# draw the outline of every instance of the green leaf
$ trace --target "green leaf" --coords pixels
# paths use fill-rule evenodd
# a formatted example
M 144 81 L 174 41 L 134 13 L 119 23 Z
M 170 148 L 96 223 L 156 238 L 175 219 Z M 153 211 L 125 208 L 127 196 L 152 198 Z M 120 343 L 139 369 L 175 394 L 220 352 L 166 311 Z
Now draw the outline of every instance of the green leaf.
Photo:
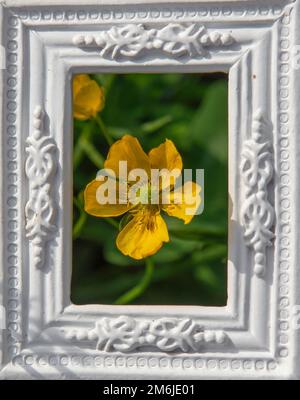
M 169 230 L 169 233 L 174 237 L 184 240 L 200 240 L 204 242 L 223 242 L 227 240 L 227 234 L 225 233 L 209 231 L 198 229 L 189 230 L 179 229 L 172 229 L 174 230 Z
M 84 227 L 80 235 L 80 238 L 93 243 L 103 245 L 107 241 L 114 241 L 116 229 L 107 222 L 105 218 L 96 218 L 89 215 L 87 217 L 87 222 Z
M 216 275 L 216 270 L 212 269 L 211 265 L 201 265 L 196 268 L 195 271 L 194 275 L 196 279 L 202 282 L 206 285 L 208 285 L 212 287 L 217 287 L 219 283 L 218 279 Z
M 75 171 L 83 160 L 84 151 L 84 147 L 82 143 L 84 140 L 86 141 L 90 140 L 92 132 L 92 124 L 90 123 L 86 123 L 82 129 L 79 134 L 79 137 L 76 143 L 75 143 L 73 155 L 73 165 Z
M 73 227 L 73 240 L 77 239 L 79 237 L 82 230 L 86 222 L 87 216 L 85 212 L 81 212 L 79 217 Z
M 200 263 L 206 263 L 212 261 L 219 260 L 227 256 L 227 246 L 224 244 L 214 244 L 209 246 L 205 249 L 200 252 L 195 252 L 192 256 L 193 261 Z
M 169 124 L 173 121 L 173 117 L 171 115 L 167 115 L 152 121 L 150 121 L 145 123 L 141 125 L 141 128 L 144 133 L 152 133 L 157 131 L 161 129 Z
M 87 219 L 87 215 L 83 208 L 83 191 L 78 194 L 77 199 L 75 196 L 74 199 L 74 204 L 77 208 L 79 212 L 79 217 L 75 223 L 74 222 L 73 231 L 73 240 L 74 240 L 81 235 L 80 234 L 85 224 Z
M 89 139 L 84 136 L 83 136 L 80 141 L 81 147 L 85 153 L 88 157 L 98 169 L 102 169 L 104 164 L 104 158 L 100 153 L 89 140 Z
M 223 163 L 227 163 L 228 133 L 227 135 L 228 127 L 228 105 L 227 107 L 228 90 L 227 83 L 221 80 L 212 84 L 209 89 L 202 105 L 198 108 L 190 125 L 189 132 L 195 138 L 196 142 L 205 148 L 210 154 Z
M 124 255 L 118 250 L 115 244 L 115 239 L 114 237 L 110 239 L 112 240 L 107 240 L 104 246 L 104 250 L 103 254 L 106 261 L 114 265 L 122 267 L 131 267 L 135 266 L 140 265 L 144 262 L 142 261 L 138 261 Z
M 109 131 L 110 136 L 114 138 L 115 139 L 119 139 L 126 134 L 131 133 L 127 128 L 117 127 L 110 126 L 108 129 Z
M 195 241 L 185 241 L 175 238 L 171 238 L 170 242 L 164 244 L 157 254 L 152 256 L 153 260 L 158 264 L 167 262 L 171 263 L 183 257 L 184 255 L 189 253 L 196 249 L 199 243 Z

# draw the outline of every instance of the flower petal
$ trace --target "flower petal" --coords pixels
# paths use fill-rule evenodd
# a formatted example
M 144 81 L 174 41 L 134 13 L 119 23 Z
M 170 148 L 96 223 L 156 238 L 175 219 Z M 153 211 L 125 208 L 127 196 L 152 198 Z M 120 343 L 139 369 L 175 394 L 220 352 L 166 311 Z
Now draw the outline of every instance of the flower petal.
M 132 205 L 128 203 L 126 204 L 120 204 L 119 197 L 118 187 L 117 182 L 112 179 L 107 179 L 106 181 L 102 181 L 95 179 L 86 186 L 84 193 L 84 208 L 87 213 L 99 217 L 112 217 L 119 216 L 131 209 Z M 112 185 L 114 181 L 116 185 L 115 195 L 110 195 L 108 194 L 109 204 L 101 204 L 98 200 L 99 200 L 99 191 L 102 185 L 107 184 L 108 180 L 110 180 Z M 104 191 L 105 189 L 103 186 L 102 188 Z M 111 203 L 117 203 L 115 204 L 110 204 Z
M 116 243 L 118 248 L 123 254 L 139 260 L 154 254 L 160 249 L 164 242 L 169 242 L 169 237 L 167 227 L 163 219 L 159 213 L 153 214 L 148 212 L 143 214 L 139 213 L 128 223 L 118 235 Z
M 121 139 L 117 141 L 111 146 L 106 160 L 103 166 L 108 169 L 112 169 L 119 178 L 120 174 L 125 171 L 119 171 L 119 161 L 127 161 L 127 173 L 129 174 L 131 170 L 136 169 L 143 169 L 149 176 L 150 172 L 150 166 L 149 159 L 147 155 L 143 150 L 137 138 L 130 135 L 124 135 Z
M 166 169 L 170 171 L 177 169 L 181 171 L 183 166 L 181 157 L 173 142 L 167 138 L 164 143 L 153 149 L 149 152 L 149 156 L 151 168 L 160 169 Z
M 196 213 L 201 203 L 201 195 L 200 197 L 201 187 L 197 183 L 193 182 L 186 182 L 183 186 L 176 191 L 171 193 L 167 196 L 166 196 L 170 203 L 162 205 L 162 209 L 170 216 L 176 217 L 183 220 L 185 224 L 189 224 Z
M 104 103 L 104 93 L 102 88 L 98 85 L 96 81 L 90 79 L 88 75 L 80 74 L 82 75 L 76 75 L 73 80 L 73 112 L 74 118 L 81 120 L 85 120 L 89 118 L 94 117 L 97 113 L 103 109 Z

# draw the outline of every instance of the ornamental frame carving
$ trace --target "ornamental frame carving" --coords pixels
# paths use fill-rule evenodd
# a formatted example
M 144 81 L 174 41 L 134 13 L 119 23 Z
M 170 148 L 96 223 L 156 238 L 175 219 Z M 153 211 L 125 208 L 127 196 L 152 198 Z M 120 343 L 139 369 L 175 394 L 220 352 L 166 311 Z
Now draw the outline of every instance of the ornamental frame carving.
M 5 317 L 0 325 L 0 379 L 89 379 L 122 378 L 261 379 L 300 379 L 300 330 L 294 322 L 300 303 L 299 228 L 299 173 L 300 141 L 297 134 L 300 126 L 300 114 L 296 109 L 300 96 L 299 72 L 295 60 L 295 48 L 300 42 L 300 0 L 179 1 L 105 0 L 72 1 L 45 0 L 41 6 L 37 0 L 0 0 L 0 43 L 4 50 L 6 65 L 0 71 L 1 96 L 1 171 L 0 304 Z M 228 304 L 224 307 L 72 305 L 70 301 L 71 259 L 72 139 L 71 77 L 75 72 L 158 72 L 205 73 L 221 71 L 229 74 L 229 198 Z

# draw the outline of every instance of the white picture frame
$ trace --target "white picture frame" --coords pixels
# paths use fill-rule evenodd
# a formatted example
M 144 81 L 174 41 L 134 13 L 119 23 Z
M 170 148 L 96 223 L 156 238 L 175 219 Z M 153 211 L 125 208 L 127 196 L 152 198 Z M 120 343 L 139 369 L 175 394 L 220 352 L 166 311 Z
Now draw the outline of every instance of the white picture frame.
M 0 296 L 2 315 L 0 330 L 0 379 L 137 379 L 300 379 L 300 332 L 297 322 L 300 301 L 299 226 L 299 168 L 300 142 L 298 137 L 300 118 L 297 108 L 300 97 L 297 46 L 300 42 L 300 30 L 295 21 L 300 18 L 300 1 L 261 0 L 213 1 L 124 1 L 110 0 L 64 1 L 0 0 L 0 41 L 6 63 L 1 70 L 1 143 L 1 225 L 0 248 L 1 255 Z M 70 299 L 70 286 L 72 263 L 72 113 L 71 80 L 73 72 L 225 72 L 229 74 L 229 194 L 231 202 L 229 214 L 228 303 L 225 307 L 163 306 L 72 305 Z

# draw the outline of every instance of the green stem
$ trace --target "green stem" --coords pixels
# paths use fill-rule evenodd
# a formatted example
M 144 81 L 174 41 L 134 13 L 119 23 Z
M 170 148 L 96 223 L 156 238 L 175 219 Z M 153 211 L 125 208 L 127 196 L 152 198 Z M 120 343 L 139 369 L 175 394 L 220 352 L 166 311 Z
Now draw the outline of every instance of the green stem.
M 82 137 L 81 144 L 82 148 L 88 157 L 97 168 L 102 169 L 104 164 L 104 160 L 105 160 L 103 156 L 95 147 L 86 137 Z
M 76 199 L 74 196 L 74 200 L 73 200 L 76 207 L 78 208 L 80 215 L 78 219 L 74 225 L 72 235 L 73 233 L 73 240 L 75 240 L 79 235 L 86 221 L 87 217 L 86 213 L 84 211 L 81 206 L 79 199 Z M 80 195 L 79 193 L 79 195 L 78 198 Z
M 142 279 L 137 285 L 127 292 L 118 298 L 114 303 L 120 305 L 124 304 L 128 304 L 143 294 L 146 289 L 149 285 L 150 284 L 154 269 L 154 265 L 153 261 L 149 258 L 147 258 L 145 262 L 145 272 Z
M 80 215 L 73 228 L 73 240 L 77 239 L 80 234 L 80 233 L 82 229 L 85 224 L 87 218 L 86 214 L 82 212 Z
M 110 147 L 113 143 L 113 140 L 110 135 L 103 121 L 99 115 L 97 114 L 94 118 L 94 119 L 100 128 L 102 133 L 106 140 Z
M 82 138 L 85 138 L 85 140 L 90 140 L 92 131 L 91 130 L 91 124 L 85 124 L 85 125 L 76 144 L 74 148 L 73 157 L 73 163 L 74 169 L 75 171 L 80 164 L 83 158 L 84 150 L 83 146 L 82 145 Z
M 105 221 L 109 223 L 109 224 L 113 226 L 119 230 L 119 226 L 118 222 L 113 219 L 109 217 L 105 217 L 104 220 Z
M 80 164 L 83 158 L 84 152 L 86 155 L 96 167 L 100 169 L 103 168 L 104 161 L 105 159 L 103 155 L 97 150 L 92 142 L 92 137 L 91 124 L 87 124 L 82 131 L 74 149 L 74 153 L 73 158 L 74 169 L 76 170 Z

